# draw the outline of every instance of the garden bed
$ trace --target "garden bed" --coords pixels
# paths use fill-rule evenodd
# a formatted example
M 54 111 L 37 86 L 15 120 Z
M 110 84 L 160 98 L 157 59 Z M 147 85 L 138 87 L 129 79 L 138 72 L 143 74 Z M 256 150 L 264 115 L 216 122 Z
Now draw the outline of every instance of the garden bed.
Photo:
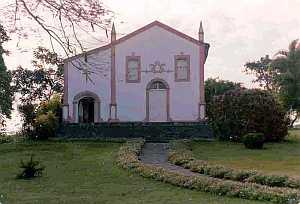
M 173 141 L 169 155 L 169 161 L 174 164 L 189 169 L 194 172 L 212 177 L 217 178 L 242 182 L 247 183 L 255 183 L 272 187 L 286 187 L 291 188 L 300 189 L 300 180 L 298 179 L 282 175 L 273 175 L 267 174 L 253 170 L 238 170 L 220 165 L 210 164 L 206 161 L 200 160 L 195 159 L 192 154 L 190 150 L 189 141 L 177 140 L 178 141 Z
M 271 201 L 277 203 L 297 203 L 300 197 L 300 192 L 296 190 L 289 188 L 270 187 L 258 184 L 245 182 L 247 183 L 220 179 L 202 175 L 192 176 L 188 176 L 177 173 L 173 171 L 169 171 L 163 168 L 151 165 L 143 164 L 138 158 L 138 156 L 144 143 L 144 140 L 134 140 L 128 142 L 120 148 L 117 161 L 118 165 L 122 167 L 138 174 L 144 177 L 149 178 L 182 187 L 204 192 L 209 192 L 218 195 L 263 201 Z

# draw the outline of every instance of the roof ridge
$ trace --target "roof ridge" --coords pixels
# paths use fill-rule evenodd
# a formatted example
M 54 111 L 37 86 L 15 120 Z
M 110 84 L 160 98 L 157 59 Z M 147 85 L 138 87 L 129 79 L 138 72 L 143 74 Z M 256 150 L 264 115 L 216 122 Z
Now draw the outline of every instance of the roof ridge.
M 84 54 L 90 54 L 99 50 L 104 50 L 109 48 L 113 45 L 116 45 L 121 43 L 145 31 L 153 27 L 154 26 L 158 26 L 166 30 L 167 31 L 172 33 L 180 37 L 198 45 L 203 44 L 206 46 L 210 46 L 208 45 L 210 44 L 201 42 L 194 38 L 176 29 L 157 20 L 155 20 L 148 24 L 135 30 L 132 32 L 118 39 L 112 43 L 109 43 L 105 45 L 85 52 L 71 57 L 65 59 L 65 61 L 69 61 L 73 59 L 81 56 Z

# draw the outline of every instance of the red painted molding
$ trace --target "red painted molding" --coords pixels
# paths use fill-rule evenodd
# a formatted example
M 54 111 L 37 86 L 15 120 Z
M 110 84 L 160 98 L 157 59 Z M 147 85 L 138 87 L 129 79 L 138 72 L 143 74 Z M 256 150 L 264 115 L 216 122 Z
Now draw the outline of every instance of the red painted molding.
M 146 117 L 144 121 L 146 122 L 150 122 L 150 115 L 149 96 L 149 92 L 151 89 L 151 84 L 157 82 L 157 81 L 161 82 L 165 85 L 167 93 L 166 95 L 167 99 L 167 122 L 173 121 L 172 120 L 170 116 L 170 88 L 168 84 L 165 80 L 158 78 L 154 78 L 156 79 L 152 79 L 147 85 L 146 90 Z
M 63 68 L 64 66 L 64 90 L 63 99 L 63 103 L 64 105 L 68 105 L 68 64 L 69 63 L 65 62 Z
M 175 73 L 175 82 L 189 82 L 190 80 L 191 71 L 190 66 L 190 55 L 175 55 L 174 57 Z M 186 60 L 187 60 L 188 68 L 187 73 L 188 71 L 187 76 L 187 78 L 185 79 L 179 79 L 178 76 L 178 71 L 177 60 L 183 60 L 181 59 Z
M 178 36 L 195 44 L 203 46 L 207 50 L 206 53 L 208 53 L 209 45 L 208 43 L 201 42 L 196 39 L 189 36 L 169 26 L 158 21 L 155 21 L 135 31 L 130 33 L 123 37 L 111 43 L 95 49 L 85 52 L 85 54 L 91 54 L 99 51 L 108 49 L 112 47 L 112 45 L 116 45 L 129 39 L 155 26 L 156 26 L 160 27 Z M 75 59 L 84 55 L 84 53 L 69 57 L 70 58 L 65 59 L 65 61 L 69 61 Z
M 125 68 L 126 74 L 126 83 L 139 83 L 141 80 L 141 57 L 139 56 L 126 56 L 126 70 Z M 138 78 L 135 80 L 130 80 L 129 77 L 129 66 L 128 62 L 131 60 L 137 60 L 138 62 Z

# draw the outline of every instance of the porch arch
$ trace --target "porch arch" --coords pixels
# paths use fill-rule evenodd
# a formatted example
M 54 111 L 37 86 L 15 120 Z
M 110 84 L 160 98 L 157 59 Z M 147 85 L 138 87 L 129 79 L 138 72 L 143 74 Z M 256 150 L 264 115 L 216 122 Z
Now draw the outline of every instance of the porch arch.
M 74 121 L 75 123 L 79 123 L 79 109 L 80 101 L 83 99 L 93 99 L 94 106 L 93 107 L 94 114 L 94 118 L 93 122 L 96 123 L 101 121 L 101 103 L 100 99 L 98 95 L 90 91 L 85 91 L 81 92 L 76 95 L 75 96 L 73 100 L 73 115 Z

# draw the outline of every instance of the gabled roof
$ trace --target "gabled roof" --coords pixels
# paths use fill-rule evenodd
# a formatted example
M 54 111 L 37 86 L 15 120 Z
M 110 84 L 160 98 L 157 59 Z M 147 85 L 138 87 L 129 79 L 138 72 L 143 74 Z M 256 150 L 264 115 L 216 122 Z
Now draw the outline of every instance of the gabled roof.
M 207 58 L 209 47 L 211 46 L 207 43 L 205 43 L 198 41 L 198 40 L 187 35 L 169 26 L 158 21 L 155 21 L 141 28 L 122 37 L 113 42 L 103 46 L 90 50 L 84 53 L 79 54 L 69 58 L 66 58 L 65 61 L 69 61 L 73 59 L 75 59 L 84 55 L 85 54 L 91 54 L 101 50 L 105 50 L 110 48 L 112 45 L 116 45 L 121 43 L 145 31 L 155 26 L 157 26 L 166 30 L 176 35 L 193 43 L 197 45 L 204 45 L 206 49 L 206 56 Z

